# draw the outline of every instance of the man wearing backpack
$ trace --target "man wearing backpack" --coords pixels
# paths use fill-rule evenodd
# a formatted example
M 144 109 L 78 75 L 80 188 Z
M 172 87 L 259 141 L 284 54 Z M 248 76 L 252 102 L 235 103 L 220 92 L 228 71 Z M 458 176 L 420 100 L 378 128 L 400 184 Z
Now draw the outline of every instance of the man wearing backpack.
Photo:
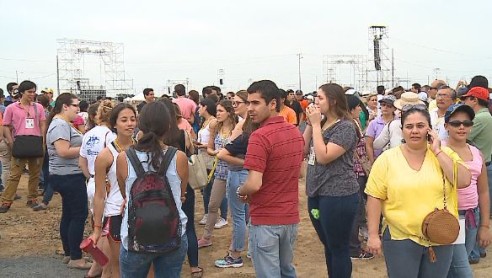
M 238 188 L 237 194 L 240 199 L 250 203 L 250 210 L 251 224 L 249 232 L 251 253 L 256 274 L 258 278 L 291 277 L 296 277 L 296 272 L 292 263 L 294 246 L 297 235 L 297 227 L 299 222 L 298 197 L 298 181 L 303 154 L 304 140 L 298 129 L 293 125 L 285 122 L 282 116 L 277 116 L 280 109 L 280 96 L 278 87 L 272 81 L 264 80 L 252 83 L 248 90 L 248 113 L 254 123 L 260 124 L 260 128 L 251 134 L 244 164 L 244 168 L 249 170 L 248 177 L 244 185 Z

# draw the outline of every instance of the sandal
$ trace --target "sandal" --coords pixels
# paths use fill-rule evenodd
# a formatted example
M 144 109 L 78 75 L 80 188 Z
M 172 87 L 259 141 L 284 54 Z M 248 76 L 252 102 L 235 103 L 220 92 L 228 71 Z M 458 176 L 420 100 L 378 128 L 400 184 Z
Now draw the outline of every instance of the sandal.
M 200 267 L 196 267 L 200 270 L 192 271 L 191 273 L 191 277 L 194 278 L 201 278 L 203 275 L 203 268 Z
M 87 270 L 91 268 L 92 267 L 92 263 L 90 263 L 86 261 L 85 261 L 84 265 L 81 266 L 73 264 L 71 261 L 67 264 L 68 269 L 69 268 L 74 269 Z
M 102 272 L 94 276 L 90 276 L 88 273 L 84 275 L 84 278 L 98 278 L 102 276 Z

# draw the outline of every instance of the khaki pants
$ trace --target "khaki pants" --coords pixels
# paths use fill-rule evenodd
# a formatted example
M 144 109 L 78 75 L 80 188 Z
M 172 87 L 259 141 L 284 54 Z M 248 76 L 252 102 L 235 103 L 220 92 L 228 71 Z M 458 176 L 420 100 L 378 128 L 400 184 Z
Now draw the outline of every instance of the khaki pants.
M 208 215 L 207 222 L 204 229 L 204 234 L 203 238 L 210 240 L 212 237 L 212 233 L 214 229 L 215 224 L 218 217 L 219 216 L 218 211 L 226 192 L 226 180 L 216 179 L 215 178 L 212 188 L 209 205 L 208 210 Z
M 18 186 L 21 176 L 27 163 L 29 171 L 28 194 L 28 200 L 37 199 L 37 189 L 39 184 L 39 180 L 40 174 L 42 168 L 43 158 L 28 158 L 20 159 L 12 157 L 11 162 L 10 174 L 7 180 L 7 183 L 3 194 L 2 195 L 2 203 L 12 203 L 14 199 Z
M 10 173 L 11 155 L 11 151 L 5 140 L 1 140 L 3 141 L 0 141 L 0 158 L 2 165 L 2 174 L 1 178 L 3 182 L 4 186 L 6 186 Z

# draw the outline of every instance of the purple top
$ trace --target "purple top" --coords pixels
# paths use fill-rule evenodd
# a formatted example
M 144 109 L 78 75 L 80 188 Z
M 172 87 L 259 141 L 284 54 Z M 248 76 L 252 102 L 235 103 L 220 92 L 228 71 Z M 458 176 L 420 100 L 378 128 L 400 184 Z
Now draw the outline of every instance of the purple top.
M 374 139 L 376 139 L 382 131 L 385 125 L 385 123 L 381 115 L 372 120 L 369 124 L 369 125 L 366 130 L 366 137 L 371 137 Z M 376 158 L 382 153 L 382 149 L 374 149 L 374 158 Z

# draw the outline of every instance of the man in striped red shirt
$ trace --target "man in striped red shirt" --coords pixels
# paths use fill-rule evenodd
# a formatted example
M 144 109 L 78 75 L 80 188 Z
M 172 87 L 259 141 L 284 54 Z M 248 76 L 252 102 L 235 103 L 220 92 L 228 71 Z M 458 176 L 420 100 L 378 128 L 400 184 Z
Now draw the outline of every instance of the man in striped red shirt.
M 300 220 L 298 206 L 298 182 L 300 167 L 303 157 L 304 140 L 298 129 L 293 125 L 284 121 L 283 117 L 278 115 L 280 108 L 280 97 L 279 90 L 273 81 L 264 80 L 253 83 L 248 89 L 248 112 L 252 122 L 260 124 L 260 128 L 251 134 L 244 164 L 244 168 L 249 170 L 248 178 L 243 186 L 239 187 L 237 193 L 239 198 L 250 203 L 251 226 L 250 231 L 250 248 L 252 248 L 253 262 L 257 277 L 296 277 L 295 269 L 292 263 L 294 246 L 297 233 L 297 227 Z

